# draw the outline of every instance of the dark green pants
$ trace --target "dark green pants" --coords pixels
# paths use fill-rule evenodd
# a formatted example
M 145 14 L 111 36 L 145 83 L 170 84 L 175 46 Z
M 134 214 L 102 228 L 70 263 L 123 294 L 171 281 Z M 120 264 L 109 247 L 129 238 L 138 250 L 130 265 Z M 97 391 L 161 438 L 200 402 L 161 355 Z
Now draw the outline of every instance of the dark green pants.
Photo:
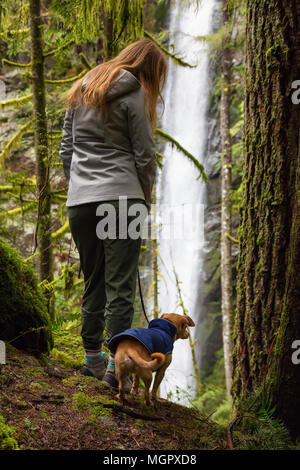
M 105 327 L 108 342 L 113 335 L 131 327 L 134 310 L 133 306 L 136 292 L 136 282 L 138 262 L 141 242 L 141 238 L 133 239 L 128 237 L 124 239 L 120 238 L 118 229 L 119 219 L 119 201 L 108 201 L 104 203 L 97 202 L 83 204 L 67 208 L 71 233 L 79 253 L 81 266 L 84 278 L 85 288 L 82 300 L 82 336 L 84 349 L 95 350 L 101 349 L 103 341 L 103 332 Z M 108 203 L 112 204 L 116 211 L 116 238 L 99 239 L 96 232 L 97 225 L 105 217 L 96 215 L 96 209 Z M 128 199 L 128 208 L 135 203 L 144 201 L 133 199 Z M 128 216 L 128 226 L 134 217 Z

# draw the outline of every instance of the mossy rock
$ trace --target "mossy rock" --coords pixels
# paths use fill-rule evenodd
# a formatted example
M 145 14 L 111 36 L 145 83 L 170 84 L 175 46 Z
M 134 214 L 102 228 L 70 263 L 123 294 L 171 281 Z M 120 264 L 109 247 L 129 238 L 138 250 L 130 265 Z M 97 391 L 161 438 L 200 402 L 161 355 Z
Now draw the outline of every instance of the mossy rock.
M 53 345 L 52 335 L 49 328 L 50 320 L 47 309 L 46 300 L 39 286 L 35 272 L 32 265 L 23 261 L 19 251 L 0 239 L 0 296 L 1 300 L 0 307 L 0 339 L 9 342 L 17 348 L 28 352 L 35 355 L 45 352 L 49 352 Z
M 1 414 L 0 417 L 0 450 L 18 450 L 18 444 L 15 438 L 14 428 L 7 425 L 3 416 Z

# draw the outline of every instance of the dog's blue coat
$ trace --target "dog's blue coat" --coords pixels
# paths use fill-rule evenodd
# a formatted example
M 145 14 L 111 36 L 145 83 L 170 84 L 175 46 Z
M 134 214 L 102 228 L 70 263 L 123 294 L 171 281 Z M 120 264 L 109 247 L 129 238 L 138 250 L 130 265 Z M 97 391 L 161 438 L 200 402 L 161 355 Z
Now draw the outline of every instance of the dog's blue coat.
M 126 330 L 113 336 L 108 344 L 110 351 L 114 354 L 120 341 L 124 339 L 128 339 L 132 338 L 136 339 L 146 347 L 150 353 L 159 352 L 166 354 L 172 352 L 173 348 L 173 338 L 177 331 L 176 326 L 170 321 L 163 319 L 154 319 L 149 324 L 148 329 L 142 328 L 135 328 Z

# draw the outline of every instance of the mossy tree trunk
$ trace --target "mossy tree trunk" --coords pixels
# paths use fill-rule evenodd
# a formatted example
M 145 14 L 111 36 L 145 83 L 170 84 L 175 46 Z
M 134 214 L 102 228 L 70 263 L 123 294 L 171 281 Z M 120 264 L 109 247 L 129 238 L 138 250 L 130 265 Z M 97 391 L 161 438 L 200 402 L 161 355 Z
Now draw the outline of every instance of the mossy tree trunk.
M 230 44 L 231 35 L 230 33 L 224 37 L 222 51 L 222 68 L 221 91 L 221 134 L 222 156 L 222 194 L 221 217 L 221 279 L 222 301 L 222 312 L 224 361 L 226 385 L 227 394 L 230 395 L 232 380 L 232 368 L 231 364 L 232 344 L 231 335 L 232 313 L 232 272 L 231 239 L 227 236 L 231 234 L 231 204 L 230 200 L 231 196 L 231 147 L 230 126 L 231 76 L 232 58 Z M 229 18 L 228 4 L 227 0 L 223 0 L 223 26 L 228 24 Z
M 103 45 L 104 49 L 104 60 L 105 62 L 113 58 L 114 54 L 114 46 L 113 25 L 113 17 L 112 12 L 105 12 L 107 13 L 103 13 L 104 17 L 104 41 Z
M 37 179 L 38 203 L 37 241 L 40 258 L 39 277 L 41 281 L 46 280 L 50 283 L 53 279 L 52 260 L 51 229 L 51 196 L 49 178 L 49 172 L 50 168 L 48 150 L 46 107 L 44 76 L 44 67 L 43 46 L 40 10 L 40 0 L 30 0 L 29 4 L 30 10 L 31 53 L 32 57 L 32 85 L 34 101 L 34 118 L 35 140 L 36 169 Z M 51 299 L 51 295 L 49 292 L 48 297 L 48 305 L 51 316 L 53 316 L 53 309 Z
M 293 342 L 300 339 L 300 173 L 300 106 L 292 103 L 292 83 L 299 78 L 300 48 L 300 3 L 296 0 L 247 0 L 245 120 L 244 196 L 241 217 L 237 288 L 237 305 L 234 338 L 233 369 L 233 392 L 237 403 L 250 392 L 264 391 L 276 406 L 277 413 L 295 435 L 300 434 L 300 366 L 292 362 Z

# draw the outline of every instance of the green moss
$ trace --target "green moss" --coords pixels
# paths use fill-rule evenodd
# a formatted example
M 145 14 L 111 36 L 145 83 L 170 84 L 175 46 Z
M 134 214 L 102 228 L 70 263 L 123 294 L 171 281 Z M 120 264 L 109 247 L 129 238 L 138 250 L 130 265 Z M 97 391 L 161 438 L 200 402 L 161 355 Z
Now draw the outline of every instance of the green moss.
M 75 405 L 75 409 L 80 412 L 85 411 L 89 411 L 89 417 L 88 421 L 90 425 L 96 423 L 98 418 L 103 417 L 109 417 L 113 416 L 111 409 L 106 408 L 97 402 L 96 398 L 92 396 L 89 396 L 83 392 L 80 392 L 73 394 L 73 404 Z M 106 396 L 105 401 L 106 403 L 119 404 L 119 403 L 113 400 L 109 400 Z
M 51 332 L 49 328 L 50 320 L 47 310 L 46 301 L 38 284 L 37 278 L 34 269 L 29 263 L 25 263 L 18 251 L 0 239 L 0 293 L 1 301 L 0 330 L 2 335 L 1 339 L 11 343 L 16 347 L 34 354 L 38 354 L 49 351 L 53 345 Z
M 17 441 L 15 437 L 15 428 L 8 426 L 5 422 L 5 421 L 4 417 L 0 415 L 0 449 L 3 450 L 17 450 L 19 449 Z
M 49 386 L 46 383 L 42 382 L 31 382 L 28 387 L 30 391 L 34 393 L 35 392 L 40 392 L 47 388 Z
M 54 329 L 53 333 L 54 339 L 54 344 L 55 350 L 51 352 L 54 357 L 57 357 L 57 353 L 58 349 L 62 353 L 58 359 L 61 362 L 68 367 L 75 368 L 81 367 L 83 364 L 85 355 L 80 334 L 76 330 L 76 322 L 66 322 Z
M 91 417 L 97 418 L 100 417 L 108 417 L 112 416 L 112 412 L 111 409 L 105 408 L 103 406 L 99 405 L 94 405 L 91 410 Z
M 48 375 L 42 367 L 31 367 L 27 369 L 26 368 L 26 373 L 24 377 L 27 378 L 37 378 L 42 376 L 47 377 Z
M 119 406 L 121 404 L 117 401 L 112 399 L 110 399 L 106 397 L 105 398 L 105 403 L 114 404 Z
M 81 377 L 77 376 L 71 376 L 67 378 L 62 380 L 62 383 L 65 385 L 72 387 L 80 383 L 81 383 Z
M 258 245 L 260 245 L 261 241 L 263 237 L 263 234 L 261 233 L 257 236 L 256 243 Z
M 68 368 L 77 369 L 81 367 L 83 362 L 75 358 L 63 351 L 60 351 L 55 348 L 53 348 L 51 352 L 51 356 L 59 363 L 63 365 Z
M 82 391 L 90 387 L 96 387 L 98 388 L 100 384 L 98 379 L 94 377 L 88 377 L 76 375 L 74 375 L 62 380 L 62 383 L 66 385 L 71 387 L 78 386 L 78 388 Z
M 145 429 L 146 425 L 142 420 L 138 419 L 137 421 L 136 419 L 136 425 L 143 429 L 144 427 Z
M 23 410 L 29 408 L 29 407 L 28 403 L 24 400 L 20 399 L 18 399 L 16 403 L 17 408 L 21 410 Z
M 75 405 L 76 409 L 80 411 L 84 411 L 90 408 L 92 402 L 92 398 L 82 392 L 80 392 L 73 394 L 73 397 L 72 397 L 74 405 Z

